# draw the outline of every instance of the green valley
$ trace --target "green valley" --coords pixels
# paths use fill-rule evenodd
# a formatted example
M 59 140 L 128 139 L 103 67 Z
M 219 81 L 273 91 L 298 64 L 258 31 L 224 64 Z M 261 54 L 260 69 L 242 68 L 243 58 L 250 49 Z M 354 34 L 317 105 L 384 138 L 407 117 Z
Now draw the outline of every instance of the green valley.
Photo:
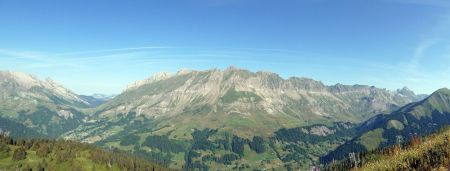
M 403 141 L 407 141 L 409 134 L 415 133 L 423 127 L 431 128 L 419 135 L 429 134 L 447 124 L 448 90 L 443 88 L 425 99 L 423 95 L 416 95 L 406 88 L 395 91 L 360 85 L 351 86 L 339 84 L 328 86 L 311 79 L 293 77 L 285 80 L 276 74 L 268 72 L 253 72 L 231 67 L 224 70 L 215 69 L 203 71 L 180 71 L 176 74 L 160 73 L 149 78 L 132 84 L 122 93 L 109 100 L 96 99 L 90 96 L 80 96 L 60 87 L 61 91 L 53 93 L 46 83 L 39 81 L 32 76 L 21 73 L 4 73 L 5 77 L 12 81 L 3 82 L 3 101 L 8 105 L 1 108 L 0 128 L 4 134 L 17 138 L 52 138 L 72 140 L 90 144 L 80 144 L 84 147 L 75 156 L 74 160 L 57 163 L 48 162 L 48 167 L 57 168 L 85 161 L 92 164 L 80 170 L 88 170 L 93 167 L 104 168 L 104 163 L 96 163 L 91 153 L 95 145 L 109 152 L 118 150 L 140 158 L 139 160 L 150 160 L 164 167 L 185 170 L 250 170 L 255 169 L 298 170 L 344 158 L 349 152 L 363 152 L 395 144 L 400 134 Z M 8 158 L 4 160 L 7 168 L 20 167 L 37 167 L 41 159 L 33 159 L 37 149 L 30 146 L 25 149 L 31 161 L 18 162 Z M 17 110 L 14 106 L 27 101 L 26 110 Z M 120 167 L 108 164 L 106 169 L 116 169 Z M 67 142 L 63 140 L 46 140 L 53 143 Z M 9 144 L 8 149 L 16 149 L 15 144 Z M 30 82 L 34 82 L 35 86 L 29 86 Z

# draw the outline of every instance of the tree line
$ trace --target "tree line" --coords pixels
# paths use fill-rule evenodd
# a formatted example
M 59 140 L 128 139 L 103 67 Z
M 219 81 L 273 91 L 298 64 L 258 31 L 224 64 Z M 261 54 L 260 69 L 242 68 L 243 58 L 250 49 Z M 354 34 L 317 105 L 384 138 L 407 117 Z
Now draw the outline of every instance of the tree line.
M 56 170 L 61 167 L 67 165 L 71 166 L 69 170 L 87 170 L 83 166 L 85 164 L 92 163 L 91 168 L 94 171 L 96 167 L 101 168 L 108 168 L 112 170 L 140 170 L 144 171 L 161 170 L 170 170 L 164 166 L 131 155 L 113 148 L 109 149 L 101 149 L 92 145 L 68 140 L 40 139 L 14 139 L 4 134 L 0 134 L 0 159 L 10 158 L 12 163 L 16 165 L 10 169 L 29 170 Z M 35 160 L 37 155 L 38 163 L 31 162 L 27 159 L 31 156 L 30 160 Z M 32 153 L 36 155 L 30 156 Z

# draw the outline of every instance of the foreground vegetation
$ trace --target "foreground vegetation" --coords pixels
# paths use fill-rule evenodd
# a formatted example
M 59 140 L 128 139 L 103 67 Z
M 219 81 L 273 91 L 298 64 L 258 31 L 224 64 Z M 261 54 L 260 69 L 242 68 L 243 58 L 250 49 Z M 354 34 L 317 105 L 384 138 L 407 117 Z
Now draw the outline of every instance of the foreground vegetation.
M 445 88 L 437 91 L 428 97 L 420 101 L 409 104 L 390 114 L 381 114 L 374 117 L 361 124 L 357 129 L 357 133 L 350 142 L 348 141 L 320 159 L 322 163 L 328 163 L 334 160 L 341 160 L 348 156 L 349 153 L 363 153 L 392 146 L 398 144 L 402 144 L 411 140 L 411 138 L 419 136 L 426 136 L 438 131 L 450 125 L 450 90 Z
M 332 163 L 323 170 L 360 170 L 364 171 L 385 170 L 448 170 L 450 167 L 450 126 L 436 133 L 424 138 L 416 137 L 412 139 L 408 144 L 399 145 L 395 145 L 391 147 L 377 150 L 367 153 L 356 154 L 354 153 L 349 155 L 349 157 L 342 161 L 337 163 Z
M 81 170 L 141 170 L 145 171 L 156 170 L 169 170 L 162 166 L 137 157 L 132 156 L 114 149 L 106 150 L 101 149 L 92 145 L 64 140 L 49 140 L 43 139 L 17 140 L 5 135 L 0 135 L 0 170 L 45 170 L 72 170 L 76 171 Z

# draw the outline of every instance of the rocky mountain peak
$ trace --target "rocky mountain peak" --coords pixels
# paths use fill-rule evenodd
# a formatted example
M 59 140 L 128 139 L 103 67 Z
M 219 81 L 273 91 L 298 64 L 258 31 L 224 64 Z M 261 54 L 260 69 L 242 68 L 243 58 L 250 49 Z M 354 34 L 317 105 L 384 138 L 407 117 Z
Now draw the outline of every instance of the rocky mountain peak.
M 168 72 L 157 72 L 150 77 L 146 79 L 137 81 L 127 86 L 127 87 L 125 91 L 127 91 L 135 89 L 143 85 L 151 83 L 162 80 L 169 78 L 173 76 L 174 75 Z
M 414 96 L 415 94 L 414 92 L 407 87 L 406 86 L 401 89 L 398 89 L 397 92 L 398 94 L 406 96 Z
M 239 68 L 234 66 L 230 66 L 228 67 L 224 70 L 225 72 L 230 71 L 243 70 Z
M 277 74 L 270 72 L 254 72 L 234 67 L 229 67 L 223 70 L 215 69 L 200 71 L 191 71 L 181 70 L 177 74 L 159 73 L 147 79 L 134 83 L 120 95 L 100 106 L 97 113 L 99 117 L 114 117 L 121 114 L 134 113 L 138 116 L 161 119 L 167 124 L 173 124 L 181 121 L 205 127 L 210 126 L 208 122 L 200 122 L 208 117 L 210 122 L 214 122 L 212 129 L 217 125 L 223 125 L 227 129 L 235 130 L 245 127 L 245 125 L 232 126 L 226 119 L 246 119 L 251 122 L 265 122 L 275 124 L 269 128 L 260 128 L 260 130 L 267 131 L 279 128 L 284 125 L 279 120 L 290 121 L 294 120 L 301 122 L 319 120 L 324 117 L 347 121 L 359 121 L 379 113 L 396 109 L 396 106 L 401 106 L 418 99 L 414 96 L 396 96 L 395 92 L 370 86 L 358 85 L 348 85 L 338 84 L 331 86 L 324 85 L 322 82 L 307 78 L 292 77 L 288 79 L 284 79 Z M 179 131 L 184 130 L 182 126 L 170 128 Z M 247 131 L 249 136 L 251 131 Z
M 326 89 L 326 87 L 321 81 L 317 81 L 309 78 L 301 77 L 292 77 L 287 80 L 290 82 L 296 87 L 301 88 L 299 89 L 304 90 L 313 91 L 311 90 L 317 91 L 321 91 L 325 89 Z
M 150 79 L 154 81 L 158 81 L 161 80 L 166 79 L 172 76 L 172 74 L 168 72 L 158 72 L 154 74 Z
M 65 88 L 49 78 L 42 81 L 33 75 L 20 72 L 10 71 L 0 71 L 0 81 L 2 88 L 3 94 L 10 94 L 7 96 L 14 94 L 18 94 L 23 98 L 27 98 L 38 99 L 46 101 L 53 101 L 55 96 L 66 101 L 70 102 L 84 104 L 88 103 L 80 98 L 79 96 Z
M 39 85 L 40 83 L 36 76 L 33 75 L 20 72 L 12 71 L 0 71 L 0 82 L 4 82 L 15 83 L 17 84 L 17 86 L 27 89 L 31 88 L 32 86 Z
M 192 72 L 193 71 L 185 68 L 182 69 L 180 69 L 177 73 L 176 75 L 184 75 Z

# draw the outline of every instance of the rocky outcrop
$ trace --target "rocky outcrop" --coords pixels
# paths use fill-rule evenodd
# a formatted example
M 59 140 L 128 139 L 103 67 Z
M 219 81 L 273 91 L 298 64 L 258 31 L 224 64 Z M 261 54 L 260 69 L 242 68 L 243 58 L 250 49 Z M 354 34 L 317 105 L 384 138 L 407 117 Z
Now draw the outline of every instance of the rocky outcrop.
M 17 95 L 21 98 L 31 98 L 36 100 L 40 100 L 55 103 L 62 103 L 51 97 L 56 97 L 69 103 L 81 105 L 88 105 L 88 103 L 81 98 L 79 96 L 53 81 L 52 79 L 48 78 L 43 81 L 39 80 L 36 76 L 24 73 L 19 72 L 7 71 L 0 71 L 0 91 L 3 96 L 0 96 L 3 100 L 7 100 L 9 98 L 18 98 Z
M 420 97 L 406 90 L 400 91 L 392 91 L 371 86 L 357 85 L 345 85 L 339 84 L 328 86 L 319 81 L 307 78 L 292 77 L 285 79 L 272 72 L 252 72 L 234 67 L 230 67 L 224 70 L 215 69 L 203 71 L 194 71 L 182 70 L 176 74 L 158 73 L 148 79 L 134 83 L 121 94 L 110 101 L 98 107 L 96 113 L 99 118 L 109 118 L 125 114 L 132 113 L 154 119 L 159 119 L 166 124 L 174 124 L 180 122 L 197 125 L 199 127 L 220 127 L 235 130 L 242 128 L 255 126 L 264 131 L 274 130 L 295 123 L 299 124 L 311 121 L 321 120 L 358 122 L 382 112 L 388 112 L 406 104 L 420 99 Z M 230 118 L 239 118 L 250 121 L 253 125 L 246 125 L 230 126 Z M 201 115 L 203 120 L 210 119 L 210 123 L 196 121 Z M 317 134 L 326 134 L 326 131 L 318 131 Z M 263 124 L 269 122 L 269 127 Z
M 27 127 L 31 128 L 41 134 L 51 137 L 56 137 L 79 126 L 85 116 L 80 110 L 83 108 L 88 107 L 90 104 L 79 96 L 50 79 L 40 80 L 35 76 L 19 72 L 4 71 L 0 71 L 0 117 L 13 122 L 23 123 Z M 18 132 L 11 132 L 16 136 Z

